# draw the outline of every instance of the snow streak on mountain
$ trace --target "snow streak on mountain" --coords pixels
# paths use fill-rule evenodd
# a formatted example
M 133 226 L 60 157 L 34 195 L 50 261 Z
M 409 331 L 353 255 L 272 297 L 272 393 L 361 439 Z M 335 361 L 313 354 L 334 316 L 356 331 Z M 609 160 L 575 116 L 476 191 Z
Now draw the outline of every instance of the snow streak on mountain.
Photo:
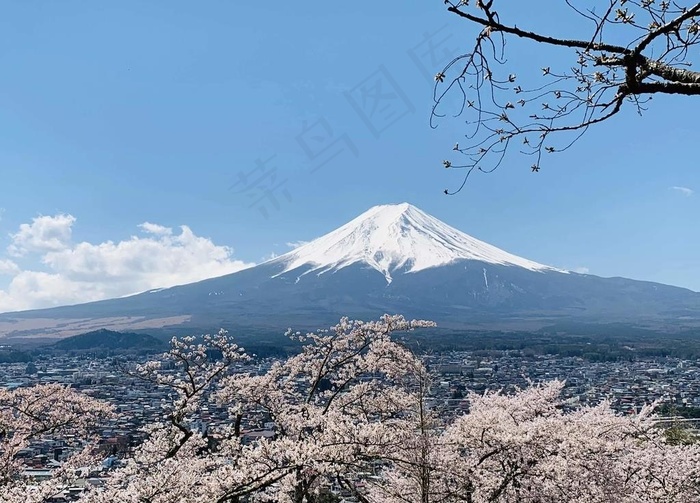
M 449 264 L 459 260 L 476 260 L 488 263 L 519 267 L 534 271 L 548 271 L 567 272 L 513 255 L 470 236 L 448 225 L 407 203 L 375 206 L 343 226 L 323 236 L 269 262 L 283 265 L 284 269 L 280 274 L 305 266 L 311 266 L 304 274 L 314 271 L 318 274 L 335 271 L 357 263 L 366 265 L 382 273 L 389 284 L 397 271 L 410 273 Z

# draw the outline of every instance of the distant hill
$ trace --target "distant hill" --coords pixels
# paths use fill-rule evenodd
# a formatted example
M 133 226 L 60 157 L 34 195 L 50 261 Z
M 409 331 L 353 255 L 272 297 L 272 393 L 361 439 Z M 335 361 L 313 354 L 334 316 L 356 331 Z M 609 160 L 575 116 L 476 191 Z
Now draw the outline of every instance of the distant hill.
M 0 346 L 0 364 L 7 363 L 15 363 L 28 362 L 32 360 L 31 356 L 28 352 L 15 349 L 8 346 Z
M 61 340 L 52 345 L 52 349 L 71 351 L 102 350 L 129 351 L 156 351 L 168 349 L 166 343 L 148 334 L 125 333 L 103 329 L 98 330 L 69 337 Z

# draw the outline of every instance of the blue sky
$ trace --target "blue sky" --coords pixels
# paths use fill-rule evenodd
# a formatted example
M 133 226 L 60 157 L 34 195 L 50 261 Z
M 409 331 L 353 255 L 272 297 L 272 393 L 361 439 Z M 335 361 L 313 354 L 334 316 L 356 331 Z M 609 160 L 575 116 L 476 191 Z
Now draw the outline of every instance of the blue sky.
M 466 50 L 475 30 L 444 10 L 442 1 L 403 3 L 359 1 L 333 8 L 326 2 L 261 4 L 252 2 L 138 2 L 126 0 L 112 3 L 58 2 L 11 2 L 0 20 L 0 175 L 0 311 L 91 300 L 224 274 L 289 250 L 290 243 L 319 237 L 376 204 L 407 201 L 473 236 L 533 261 L 605 276 L 623 276 L 700 289 L 700 242 L 697 225 L 700 173 L 696 167 L 698 99 L 656 97 L 642 119 L 631 110 L 589 132 L 571 150 L 548 158 L 539 174 L 529 172 L 529 161 L 515 158 L 492 174 L 474 177 L 459 195 L 447 197 L 441 191 L 459 186 L 460 175 L 441 166 L 465 130 L 461 119 L 444 118 L 436 130 L 429 127 L 433 76 L 450 55 Z M 534 44 L 509 44 L 514 71 L 544 63 L 572 65 L 564 53 L 537 55 Z M 537 13 L 537 23 L 555 34 L 581 30 L 581 24 L 554 9 Z M 535 22 L 532 9 L 523 4 L 510 13 L 522 26 Z M 393 99 L 374 102 L 358 90 L 368 84 Z M 252 186 L 263 172 L 266 186 L 275 187 L 274 201 Z M 429 42 L 437 49 L 426 54 Z

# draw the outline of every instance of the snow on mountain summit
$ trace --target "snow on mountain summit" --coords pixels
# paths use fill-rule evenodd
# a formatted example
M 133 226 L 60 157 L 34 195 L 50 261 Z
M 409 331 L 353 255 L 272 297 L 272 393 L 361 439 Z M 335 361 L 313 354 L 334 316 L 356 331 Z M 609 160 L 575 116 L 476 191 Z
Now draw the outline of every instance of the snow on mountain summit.
M 470 236 L 450 226 L 407 203 L 390 205 L 381 205 L 373 207 L 348 223 L 333 231 L 271 261 L 284 264 L 283 273 L 307 265 L 313 266 L 308 272 L 315 271 L 319 274 L 340 269 L 359 262 L 382 272 L 389 283 L 392 279 L 391 273 L 401 268 L 405 272 L 414 272 L 451 263 L 460 260 L 475 260 L 496 264 L 521 267 L 535 271 L 553 271 L 566 272 L 513 255 Z

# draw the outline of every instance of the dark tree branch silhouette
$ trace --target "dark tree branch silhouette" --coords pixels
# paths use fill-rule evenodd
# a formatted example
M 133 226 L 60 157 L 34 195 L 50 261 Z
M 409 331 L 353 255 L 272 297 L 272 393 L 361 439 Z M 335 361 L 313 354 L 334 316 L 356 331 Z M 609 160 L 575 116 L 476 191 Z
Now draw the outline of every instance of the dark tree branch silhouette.
M 532 157 L 529 167 L 533 172 L 539 172 L 543 154 L 566 151 L 593 125 L 606 121 L 616 115 L 626 106 L 631 106 L 641 115 L 653 94 L 700 95 L 700 72 L 694 71 L 688 58 L 690 50 L 700 43 L 700 3 L 685 6 L 680 2 L 649 0 L 608 0 L 601 14 L 592 9 L 576 5 L 575 0 L 563 0 L 574 15 L 591 26 L 591 37 L 585 39 L 561 38 L 526 29 L 502 20 L 494 5 L 495 1 L 445 0 L 448 11 L 480 28 L 471 51 L 452 60 L 436 77 L 431 126 L 436 127 L 435 120 L 446 115 L 442 110 L 455 92 L 461 99 L 455 116 L 465 115 L 472 129 L 466 135 L 466 145 L 455 144 L 453 150 L 460 155 L 459 160 L 444 160 L 445 168 L 460 168 L 466 170 L 461 184 L 455 191 L 445 190 L 446 195 L 460 192 L 472 171 L 492 172 L 501 165 L 510 148 Z M 541 68 L 542 82 L 532 87 L 521 86 L 517 75 L 509 71 L 506 58 L 506 41 L 518 39 L 571 51 L 572 65 L 568 68 L 556 69 L 548 66 Z M 630 41 L 623 45 L 610 42 L 619 40 Z

